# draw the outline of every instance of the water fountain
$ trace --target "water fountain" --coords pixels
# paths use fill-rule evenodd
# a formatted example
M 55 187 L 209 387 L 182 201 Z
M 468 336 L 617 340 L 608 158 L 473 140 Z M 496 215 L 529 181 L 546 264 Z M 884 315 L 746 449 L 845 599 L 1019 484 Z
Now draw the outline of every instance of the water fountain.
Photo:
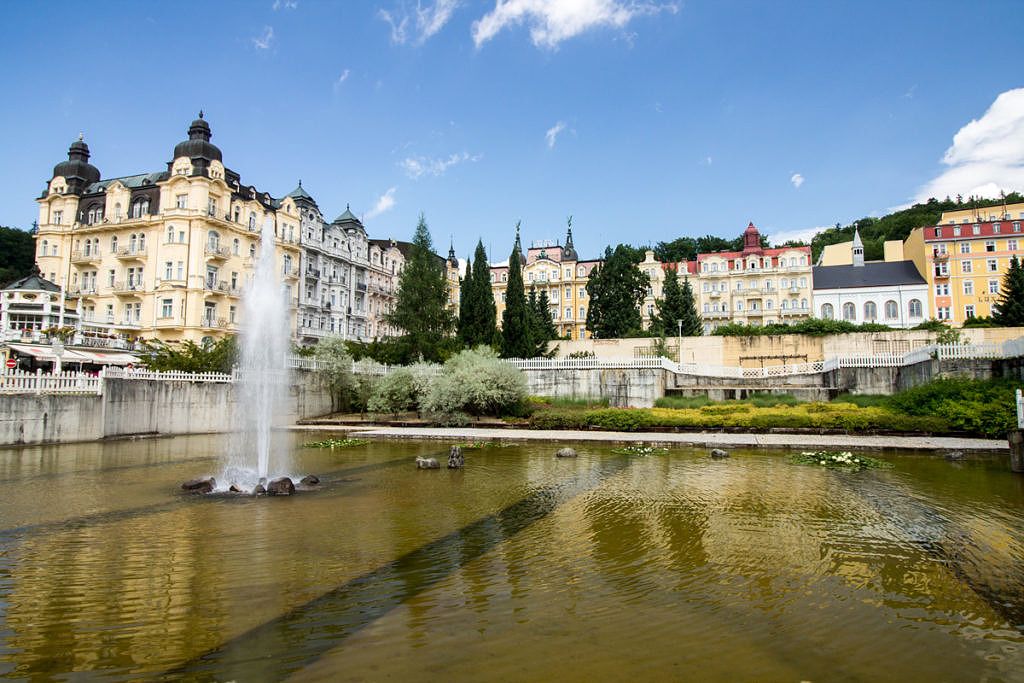
M 290 458 L 287 448 L 274 448 L 272 436 L 275 417 L 284 414 L 290 374 L 285 362 L 288 346 L 288 303 L 281 284 L 274 248 L 276 233 L 273 217 L 268 216 L 263 225 L 253 278 L 244 295 L 242 305 L 243 314 L 236 388 L 237 398 L 233 420 L 234 430 L 227 435 L 225 468 L 216 481 L 209 479 L 195 480 L 182 485 L 187 490 L 202 493 L 229 491 L 233 493 L 291 493 L 295 491 L 290 478 Z

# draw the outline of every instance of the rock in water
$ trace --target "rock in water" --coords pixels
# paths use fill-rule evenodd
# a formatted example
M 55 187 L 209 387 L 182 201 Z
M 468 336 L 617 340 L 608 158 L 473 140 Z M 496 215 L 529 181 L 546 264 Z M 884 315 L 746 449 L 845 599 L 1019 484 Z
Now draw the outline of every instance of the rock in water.
M 314 475 L 307 475 L 300 480 L 300 484 L 306 486 L 313 486 L 317 485 L 321 482 L 318 477 Z
M 555 455 L 560 458 L 574 458 L 578 456 L 576 452 L 573 448 L 565 447 L 558 450 Z
M 436 458 L 424 458 L 417 456 L 416 459 L 416 464 L 418 469 L 439 469 L 440 466 Z
M 711 450 L 710 456 L 715 459 L 719 459 L 726 458 L 730 457 L 728 452 L 723 449 L 716 448 Z
M 192 493 L 210 493 L 216 488 L 216 480 L 212 477 L 203 479 L 195 479 L 187 481 L 181 485 L 181 488 Z
M 267 493 L 265 486 L 261 482 L 253 489 L 252 494 L 255 495 L 262 495 Z
M 452 446 L 450 450 L 447 466 L 450 469 L 464 468 L 464 458 L 462 450 L 460 446 Z
M 287 477 L 280 477 L 269 482 L 267 486 L 267 495 L 291 495 L 295 493 L 295 487 L 291 479 Z
M 239 487 L 236 483 L 232 483 L 229 488 L 229 492 L 236 493 L 243 493 L 244 491 L 243 489 Z

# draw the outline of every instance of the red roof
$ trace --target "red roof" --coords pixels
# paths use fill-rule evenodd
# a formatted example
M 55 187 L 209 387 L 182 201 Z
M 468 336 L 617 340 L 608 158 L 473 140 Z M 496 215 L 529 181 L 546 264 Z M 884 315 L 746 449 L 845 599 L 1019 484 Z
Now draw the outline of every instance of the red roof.
M 762 250 L 761 254 L 765 257 L 777 257 L 783 253 L 794 251 L 810 255 L 812 249 L 808 246 L 800 247 L 787 247 L 767 248 Z M 744 252 L 740 251 L 732 251 L 730 252 L 719 252 L 703 254 L 698 254 L 697 257 L 698 262 L 714 257 L 718 257 L 728 260 L 733 260 L 744 256 Z
M 984 221 L 956 224 L 946 224 L 924 228 L 924 238 L 926 242 L 935 241 L 943 241 L 953 239 L 978 239 L 988 237 L 1022 235 L 1021 228 L 1021 221 L 1002 220 L 1000 221 Z M 979 234 L 974 234 L 973 228 L 976 224 L 979 229 Z M 959 235 L 955 234 L 954 228 L 959 228 Z M 935 235 L 937 231 L 942 231 L 940 236 Z M 999 232 L 996 232 L 996 226 L 999 226 Z M 1014 231 L 1014 224 L 1018 226 Z

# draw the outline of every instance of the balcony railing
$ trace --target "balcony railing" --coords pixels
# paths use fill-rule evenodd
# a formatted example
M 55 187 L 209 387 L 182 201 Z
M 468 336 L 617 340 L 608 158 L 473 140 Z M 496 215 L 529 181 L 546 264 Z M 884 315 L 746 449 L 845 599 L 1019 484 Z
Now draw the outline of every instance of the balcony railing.
M 139 248 L 124 247 L 118 250 L 116 255 L 118 259 L 125 260 L 145 260 L 147 253 L 145 247 Z
M 225 260 L 231 256 L 230 248 L 207 244 L 204 251 L 206 257 L 215 260 Z
M 86 252 L 82 251 L 73 251 L 71 257 L 72 263 L 93 263 L 101 261 L 101 255 L 95 251 Z
M 113 286 L 112 289 L 115 295 L 136 295 L 144 291 L 144 287 L 142 283 L 130 281 L 116 281 Z

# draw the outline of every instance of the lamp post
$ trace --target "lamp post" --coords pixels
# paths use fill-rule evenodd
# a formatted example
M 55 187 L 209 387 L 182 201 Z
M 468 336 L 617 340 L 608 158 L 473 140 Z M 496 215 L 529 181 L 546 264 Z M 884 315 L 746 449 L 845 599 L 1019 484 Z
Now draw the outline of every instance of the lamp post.
M 682 324 L 682 319 L 677 319 L 678 326 L 678 330 L 677 363 L 681 364 L 682 358 L 681 336 Z

